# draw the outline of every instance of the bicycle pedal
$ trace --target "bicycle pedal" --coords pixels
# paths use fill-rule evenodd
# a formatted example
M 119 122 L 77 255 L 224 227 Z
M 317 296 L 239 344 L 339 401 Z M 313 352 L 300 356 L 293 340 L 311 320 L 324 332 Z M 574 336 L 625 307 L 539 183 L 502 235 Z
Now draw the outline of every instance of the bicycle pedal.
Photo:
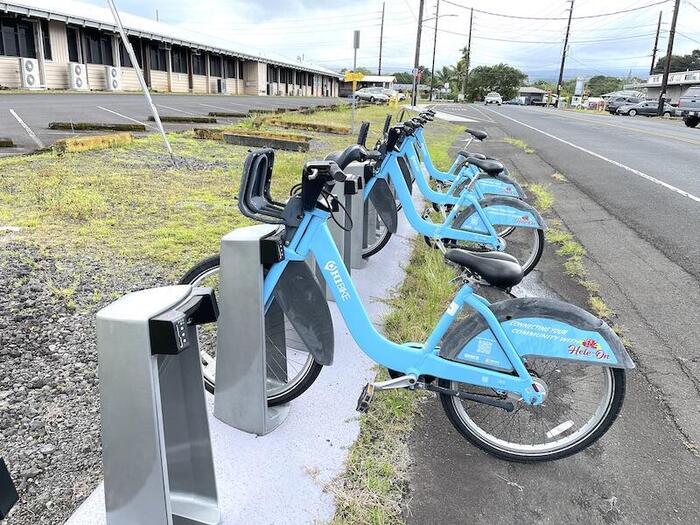
M 356 410 L 361 413 L 367 413 L 370 407 L 374 394 L 374 385 L 368 382 L 364 387 L 358 399 Z

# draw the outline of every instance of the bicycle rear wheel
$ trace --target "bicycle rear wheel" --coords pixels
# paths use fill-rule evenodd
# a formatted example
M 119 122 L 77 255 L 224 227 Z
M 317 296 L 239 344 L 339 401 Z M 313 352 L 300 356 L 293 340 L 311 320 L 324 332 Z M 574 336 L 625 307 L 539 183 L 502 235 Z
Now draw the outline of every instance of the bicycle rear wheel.
M 471 443 L 493 455 L 510 461 L 527 462 L 539 462 L 560 459 L 579 452 L 597 441 L 609 428 L 619 413 L 624 399 L 625 389 L 625 370 L 565 361 L 538 359 L 526 359 L 526 365 L 532 376 L 546 384 L 548 393 L 544 403 L 539 406 L 531 406 L 510 398 L 515 404 L 515 410 L 509 413 L 500 408 L 443 394 L 440 395 L 443 408 L 454 427 Z M 507 399 L 508 395 L 493 390 L 440 379 L 440 386 L 481 395 Z
M 286 320 L 282 323 L 275 323 L 266 330 L 266 342 L 268 346 L 267 373 L 267 397 L 269 407 L 289 402 L 303 393 L 314 383 L 323 366 L 316 362 L 310 352 L 308 352 L 292 327 Z M 216 323 L 197 327 L 205 388 L 211 393 L 215 392 L 216 363 Z M 210 287 L 219 293 L 219 277 L 220 257 L 216 255 L 202 261 L 195 266 L 181 279 L 179 284 Z M 274 341 L 279 341 L 279 331 L 283 331 L 287 344 L 285 349 L 277 348 Z

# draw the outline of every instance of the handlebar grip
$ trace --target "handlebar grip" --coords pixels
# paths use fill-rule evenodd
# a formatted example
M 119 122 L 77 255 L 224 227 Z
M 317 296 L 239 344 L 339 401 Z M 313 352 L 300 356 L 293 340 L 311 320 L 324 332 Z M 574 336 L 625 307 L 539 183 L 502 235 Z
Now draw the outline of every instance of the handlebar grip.
M 347 176 L 339 166 L 335 163 L 331 163 L 330 170 L 330 174 L 333 179 L 338 182 L 343 182 L 347 180 Z

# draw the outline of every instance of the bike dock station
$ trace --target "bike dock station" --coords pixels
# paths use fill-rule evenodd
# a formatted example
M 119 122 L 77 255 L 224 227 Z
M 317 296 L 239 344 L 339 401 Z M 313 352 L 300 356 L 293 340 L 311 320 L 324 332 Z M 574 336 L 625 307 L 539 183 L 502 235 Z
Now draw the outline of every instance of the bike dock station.
M 272 225 L 257 225 L 237 229 L 224 236 L 221 242 L 220 303 L 221 312 L 218 325 L 217 348 L 217 377 L 214 414 L 218 419 L 240 430 L 259 435 L 268 434 L 281 424 L 289 413 L 289 405 L 268 407 L 266 396 L 267 381 L 286 380 L 287 366 L 285 330 L 270 330 L 271 337 L 266 336 L 266 330 L 285 323 L 284 314 L 275 302 L 266 315 L 263 300 L 263 262 L 261 258 L 261 242 L 279 229 Z
M 216 485 L 195 325 L 216 321 L 216 303 L 209 289 L 193 289 L 189 286 L 174 286 L 136 292 L 123 297 L 100 311 L 97 317 L 97 329 L 105 486 L 106 524 L 112 525 L 151 524 L 215 525 L 220 522 Z
M 221 524 L 249 524 L 253 515 L 256 522 L 281 524 L 329 521 L 334 514 L 333 497 L 324 491 L 324 485 L 340 473 L 348 448 L 356 438 L 359 430 L 356 408 L 358 386 L 374 379 L 374 364 L 359 349 L 348 333 L 335 304 L 331 302 L 330 309 L 333 319 L 335 343 L 334 366 L 324 368 L 314 385 L 303 395 L 293 401 L 290 408 L 280 415 L 268 413 L 263 417 L 263 404 L 253 406 L 248 392 L 245 397 L 251 412 L 255 411 L 253 422 L 261 432 L 257 435 L 252 425 L 244 432 L 221 420 L 215 406 L 232 393 L 225 391 L 220 399 L 207 395 L 207 411 L 213 454 Z M 371 258 L 364 269 L 353 271 L 353 280 L 372 318 L 379 323 L 387 308 L 386 304 L 376 298 L 387 297 L 403 278 L 400 262 L 408 259 L 411 249 L 411 242 L 403 239 Z M 68 521 L 68 525 L 100 525 L 106 522 L 104 488 L 101 484 L 77 510 Z M 262 363 L 271 354 L 262 351 L 264 325 L 258 309 L 255 333 L 246 335 L 248 343 L 256 342 L 256 351 L 247 356 L 231 355 L 233 366 L 257 365 L 256 381 L 261 380 Z M 274 227 L 263 226 L 258 231 L 245 233 L 246 241 L 234 239 L 230 242 L 248 242 L 253 245 Z M 219 320 L 221 326 L 229 308 L 224 297 L 216 295 L 221 309 Z M 412 235 L 402 218 L 398 234 L 407 239 Z M 252 289 L 258 286 L 258 275 L 246 273 L 246 280 Z M 234 425 L 242 426 L 243 416 L 239 414 L 233 419 Z M 366 208 L 360 194 L 353 204 L 359 203 L 363 213 Z M 248 265 L 256 260 L 251 247 Z M 219 390 L 222 377 L 218 377 L 216 395 L 222 395 Z M 287 338 L 287 349 L 296 343 Z M 225 249 L 222 245 L 222 261 L 226 259 Z M 230 337 L 244 337 L 234 331 Z M 335 192 L 342 199 L 339 185 Z M 140 360 L 155 359 L 148 355 Z

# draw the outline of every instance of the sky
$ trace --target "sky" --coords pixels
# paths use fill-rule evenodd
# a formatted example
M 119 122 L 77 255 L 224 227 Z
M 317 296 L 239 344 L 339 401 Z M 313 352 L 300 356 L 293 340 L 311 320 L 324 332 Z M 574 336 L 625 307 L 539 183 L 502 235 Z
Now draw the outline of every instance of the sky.
M 382 4 L 385 4 L 384 42 L 382 56 L 382 73 L 410 71 L 414 60 L 419 0 L 339 0 L 322 2 L 318 0 L 115 0 L 120 10 L 155 19 L 157 10 L 160 21 L 235 42 L 242 42 L 292 58 L 300 57 L 330 69 L 353 68 L 353 30 L 361 31 L 357 65 L 376 71 L 378 66 Z M 440 0 L 435 68 L 455 64 L 467 42 L 470 7 L 475 8 L 472 38 L 472 67 L 506 62 L 528 73 L 531 80 L 555 77 L 559 67 L 570 0 Z M 648 74 L 659 12 L 663 12 L 662 31 L 659 44 L 659 55 L 665 55 L 674 2 L 668 1 L 648 8 L 606 17 L 578 18 L 655 4 L 660 0 L 575 0 L 565 78 L 603 74 Z M 700 47 L 700 0 L 681 0 L 674 50 L 674 54 L 685 54 Z M 436 0 L 425 0 L 420 65 L 431 66 L 434 36 Z M 555 20 L 532 20 L 513 18 L 518 16 L 555 18 Z M 105 0 L 84 0 L 97 5 L 105 5 Z M 508 16 L 494 16 L 483 11 Z

